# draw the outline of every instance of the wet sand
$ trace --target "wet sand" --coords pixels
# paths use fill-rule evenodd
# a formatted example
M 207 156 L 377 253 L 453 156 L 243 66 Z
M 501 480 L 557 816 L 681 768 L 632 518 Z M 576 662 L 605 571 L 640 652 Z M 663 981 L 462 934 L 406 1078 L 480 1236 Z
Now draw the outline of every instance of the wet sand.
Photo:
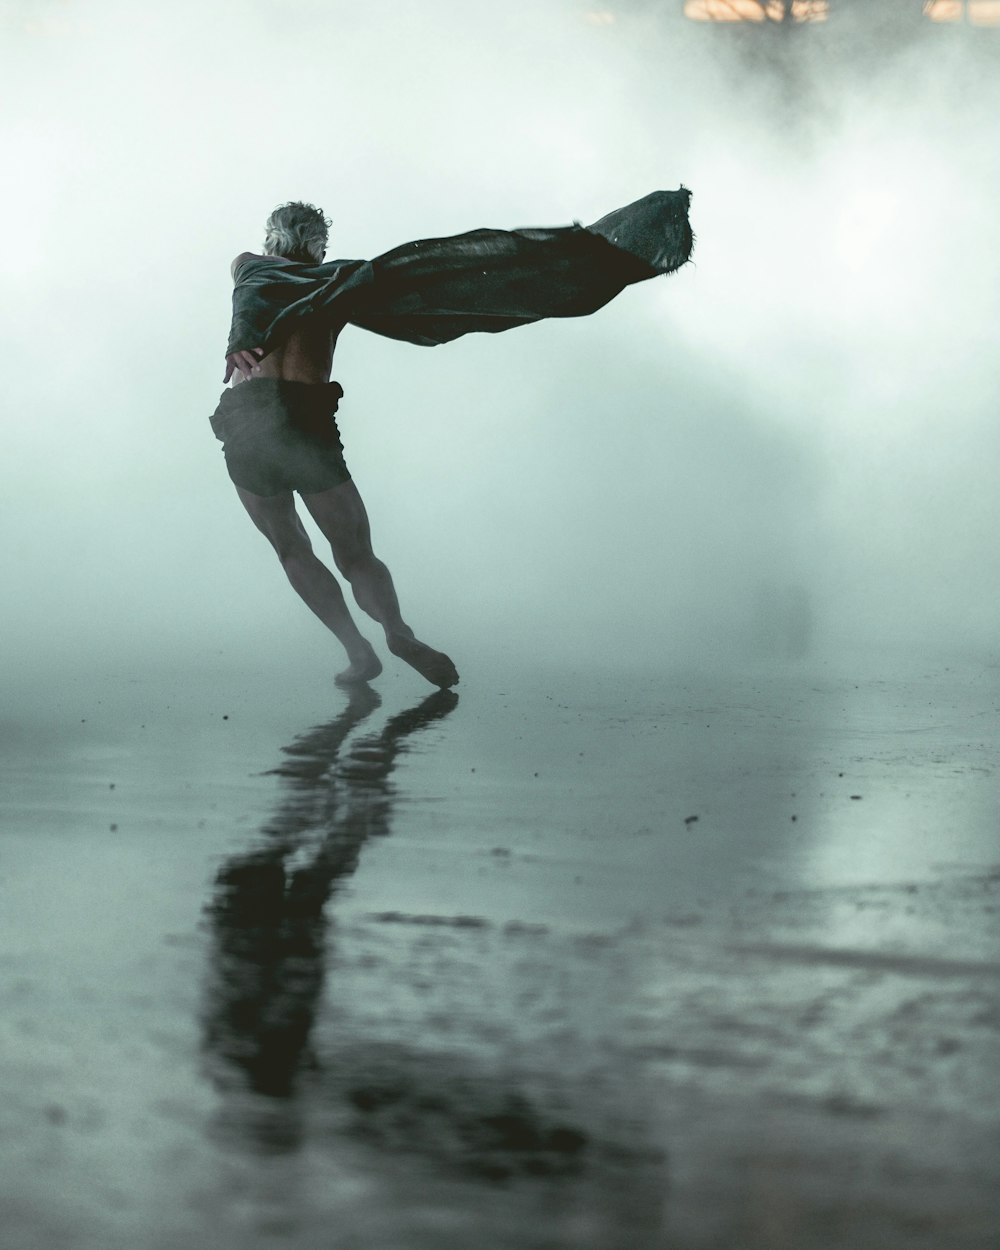
M 1000 1125 L 995 1092 L 1000 1073 L 1000 853 L 997 848 L 1000 667 L 949 661 L 762 669 L 737 676 L 480 670 L 467 660 L 458 694 L 425 695 L 417 678 L 393 672 L 352 700 L 312 672 L 165 671 L 11 680 L 3 720 L 3 833 L 0 839 L 0 1103 L 4 1110 L 0 1244 L 21 1250 L 139 1248 L 454 1250 L 478 1243 L 513 1250 L 993 1248 L 1000 1219 Z

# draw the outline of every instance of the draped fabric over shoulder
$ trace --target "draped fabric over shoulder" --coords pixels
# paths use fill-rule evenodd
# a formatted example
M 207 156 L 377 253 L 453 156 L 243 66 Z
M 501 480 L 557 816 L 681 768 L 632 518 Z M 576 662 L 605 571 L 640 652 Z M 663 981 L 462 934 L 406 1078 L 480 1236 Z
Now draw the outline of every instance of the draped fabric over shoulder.
M 690 193 L 683 187 L 676 191 L 656 191 L 588 226 L 512 230 L 480 229 L 456 236 L 407 243 L 371 260 L 339 260 L 317 264 L 293 263 L 273 257 L 248 257 L 236 268 L 232 326 L 227 353 L 260 346 L 267 353 L 283 342 L 301 318 L 320 316 L 336 327 L 352 324 L 387 337 L 427 346 L 448 342 L 470 332 L 498 332 L 546 318 L 588 315 L 603 306 L 630 284 L 676 270 L 688 260 L 694 242 L 688 218 Z

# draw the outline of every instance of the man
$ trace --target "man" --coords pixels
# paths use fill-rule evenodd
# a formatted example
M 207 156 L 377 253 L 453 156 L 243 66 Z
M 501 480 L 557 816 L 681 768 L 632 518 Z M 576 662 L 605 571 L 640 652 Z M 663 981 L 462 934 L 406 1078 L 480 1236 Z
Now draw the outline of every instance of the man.
M 678 269 L 688 260 L 694 243 L 688 217 L 690 194 L 684 187 L 672 192 L 656 191 L 588 226 L 515 230 L 480 229 L 456 236 L 410 242 L 373 259 L 324 262 L 329 223 L 320 210 L 301 201 L 278 206 L 267 220 L 263 255 L 243 252 L 233 263 L 233 316 L 224 382 L 232 381 L 211 420 L 223 445 L 228 471 L 252 520 L 271 542 L 294 589 L 346 648 L 349 664 L 334 680 L 344 686 L 369 681 L 381 672 L 381 662 L 355 624 L 335 577 L 313 552 L 294 505 L 296 492 L 330 543 L 336 567 L 350 584 L 357 604 L 383 627 L 388 649 L 441 689 L 456 685 L 459 676 L 450 658 L 419 640 L 403 620 L 389 571 L 373 553 L 366 509 L 346 467 L 334 417 L 343 389 L 329 380 L 337 337 L 346 324 L 423 346 L 449 342 L 469 332 L 498 332 L 546 318 L 590 315 L 631 284 Z
M 387 648 L 437 687 L 449 688 L 460 680 L 450 657 L 420 641 L 403 619 L 389 570 L 374 554 L 365 506 L 346 466 L 334 416 L 343 390 L 330 377 L 336 341 L 344 322 L 300 318 L 286 338 L 266 355 L 260 346 L 228 354 L 224 382 L 232 381 L 232 391 L 224 395 L 212 423 L 224 444 L 227 466 L 241 501 L 255 524 L 271 543 L 293 588 L 346 649 L 348 666 L 333 679 L 343 687 L 372 680 L 383 670 L 380 660 L 355 623 L 335 576 L 316 555 L 295 507 L 295 491 L 331 546 L 335 566 L 349 583 L 358 606 L 383 627 Z M 302 202 L 278 207 L 267 220 L 263 254 L 285 264 L 322 263 L 326 250 L 329 224 L 320 210 Z M 258 257 L 244 252 L 231 265 L 234 282 L 241 267 Z

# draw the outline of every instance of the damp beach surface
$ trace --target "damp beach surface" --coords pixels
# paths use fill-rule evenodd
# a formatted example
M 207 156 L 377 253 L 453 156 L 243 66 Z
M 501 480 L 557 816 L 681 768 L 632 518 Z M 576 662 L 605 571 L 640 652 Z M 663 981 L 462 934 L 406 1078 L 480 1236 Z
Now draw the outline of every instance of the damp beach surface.
M 10 679 L 3 721 L 3 831 L 0 837 L 0 1099 L 4 1108 L 0 1245 L 21 1250 L 136 1248 L 455 1250 L 479 1243 L 512 1250 L 981 1247 L 996 1245 L 1000 1135 L 995 1094 L 1000 1068 L 1000 853 L 996 850 L 999 669 L 986 662 L 901 658 L 874 664 L 764 666 L 736 674 L 620 672 L 466 664 L 457 694 L 427 694 L 401 670 L 349 699 L 313 671 L 142 670 Z

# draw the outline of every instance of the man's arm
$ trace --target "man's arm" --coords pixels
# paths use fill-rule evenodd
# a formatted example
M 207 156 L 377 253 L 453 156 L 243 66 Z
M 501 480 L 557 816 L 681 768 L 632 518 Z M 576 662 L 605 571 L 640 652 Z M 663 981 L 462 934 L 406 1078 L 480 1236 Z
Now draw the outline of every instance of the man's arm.
M 236 369 L 242 374 L 244 379 L 248 379 L 259 360 L 265 354 L 262 347 L 242 350 L 226 356 L 226 371 L 223 381 L 227 385 Z M 242 252 L 234 259 L 231 265 L 231 275 L 235 283 L 237 269 L 244 260 L 256 258 L 257 254 L 246 252 Z
M 228 383 L 234 372 L 238 369 L 245 379 L 250 378 L 260 359 L 264 354 L 264 349 L 259 347 L 239 351 L 226 356 L 226 371 L 223 380 L 224 384 Z

